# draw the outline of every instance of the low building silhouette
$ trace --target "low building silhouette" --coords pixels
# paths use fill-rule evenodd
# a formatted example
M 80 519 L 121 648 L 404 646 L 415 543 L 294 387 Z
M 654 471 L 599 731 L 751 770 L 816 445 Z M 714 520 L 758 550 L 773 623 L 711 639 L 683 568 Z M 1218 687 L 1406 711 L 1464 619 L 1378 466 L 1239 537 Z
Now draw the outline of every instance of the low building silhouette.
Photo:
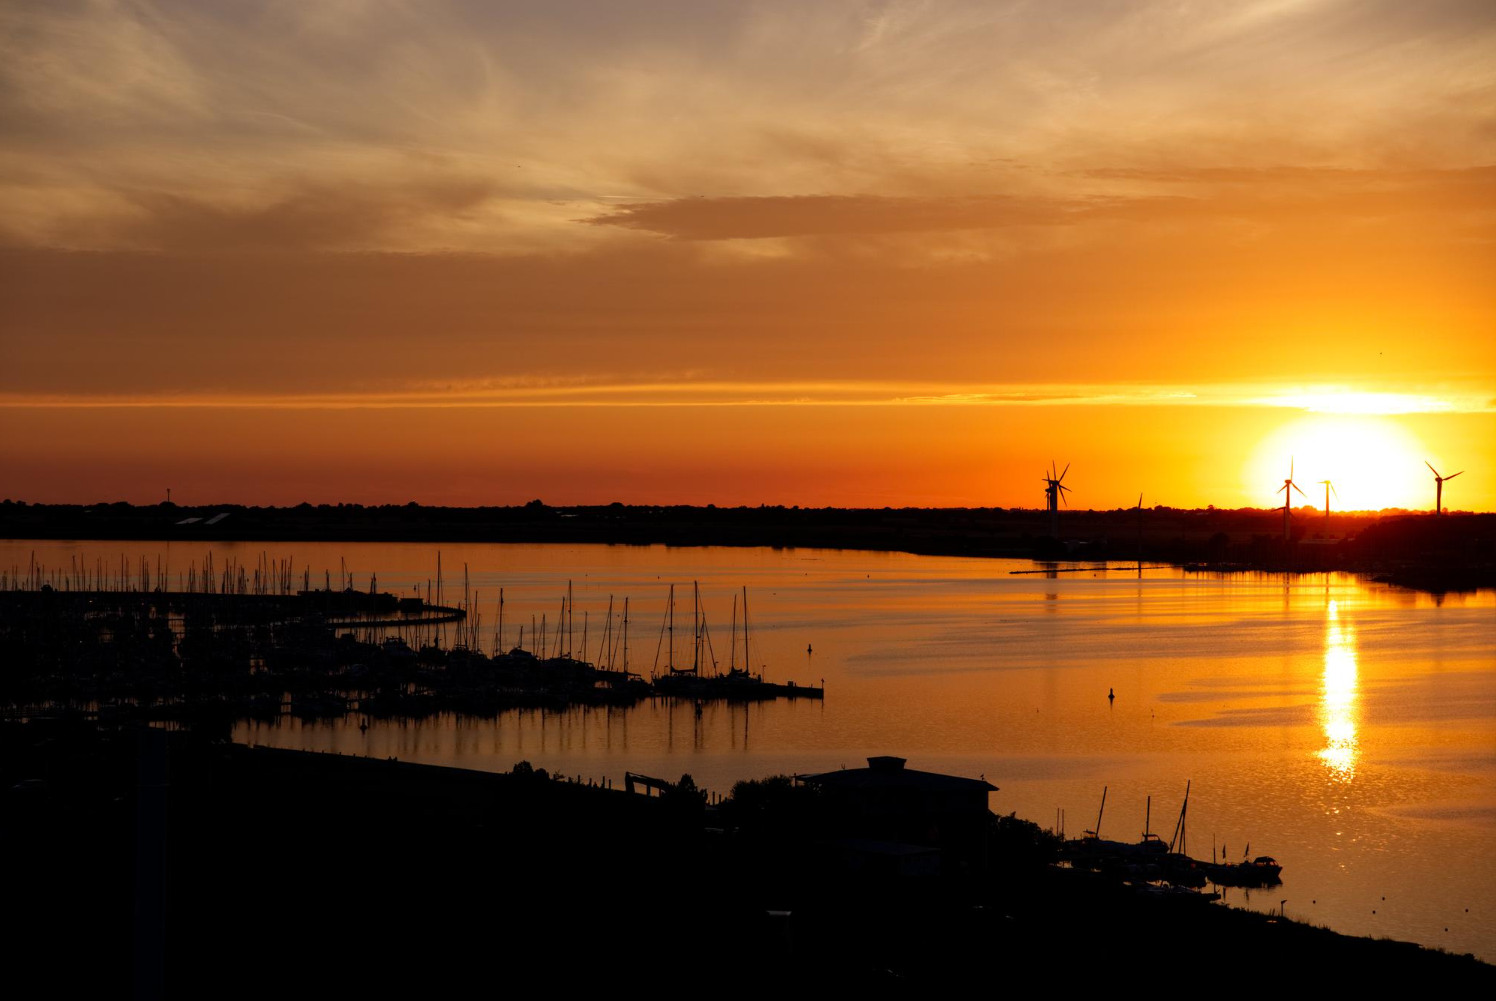
M 985 781 L 906 768 L 906 759 L 892 756 L 868 757 L 868 767 L 801 776 L 798 780 L 820 790 L 825 801 L 831 832 L 844 839 L 848 864 L 858 868 L 882 867 L 899 873 L 924 874 L 931 869 L 931 852 L 910 851 L 912 846 L 938 851 L 942 870 L 985 869 L 987 834 L 991 817 L 987 796 L 998 788 Z

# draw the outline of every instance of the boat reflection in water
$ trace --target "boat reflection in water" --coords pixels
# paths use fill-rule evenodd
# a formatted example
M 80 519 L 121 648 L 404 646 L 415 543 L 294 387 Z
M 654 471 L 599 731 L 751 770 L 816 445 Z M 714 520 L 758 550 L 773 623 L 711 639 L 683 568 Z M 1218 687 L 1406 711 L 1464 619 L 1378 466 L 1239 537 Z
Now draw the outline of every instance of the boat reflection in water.
M 1359 751 L 1357 732 L 1357 701 L 1358 671 L 1354 628 L 1341 621 L 1337 601 L 1328 602 L 1325 647 L 1321 694 L 1320 718 L 1326 744 L 1318 753 L 1333 782 L 1348 783 L 1354 778 Z

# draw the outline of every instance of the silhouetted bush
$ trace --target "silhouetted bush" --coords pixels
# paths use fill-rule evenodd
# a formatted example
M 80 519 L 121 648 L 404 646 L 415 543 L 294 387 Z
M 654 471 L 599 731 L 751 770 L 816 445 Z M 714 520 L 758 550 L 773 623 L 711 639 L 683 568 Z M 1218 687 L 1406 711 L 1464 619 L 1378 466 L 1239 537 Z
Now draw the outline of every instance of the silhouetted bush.
M 796 785 L 790 776 L 778 775 L 759 780 L 741 780 L 734 785 L 729 797 L 721 804 L 722 815 L 727 825 L 751 832 L 806 832 L 815 828 L 822 819 L 820 792 L 808 786 Z
M 1015 812 L 1005 816 L 993 815 L 989 827 L 989 850 L 994 864 L 1012 867 L 1049 864 L 1057 860 L 1062 841 L 1058 836 L 1030 821 L 1017 818 Z

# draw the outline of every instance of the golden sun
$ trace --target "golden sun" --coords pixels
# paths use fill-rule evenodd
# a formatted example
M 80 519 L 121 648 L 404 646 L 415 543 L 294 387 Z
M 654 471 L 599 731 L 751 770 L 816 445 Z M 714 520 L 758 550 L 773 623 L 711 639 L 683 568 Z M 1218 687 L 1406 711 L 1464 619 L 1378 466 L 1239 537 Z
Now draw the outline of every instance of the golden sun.
M 1424 463 L 1426 450 L 1420 440 L 1393 417 L 1358 414 L 1315 414 L 1288 423 L 1263 439 L 1244 468 L 1245 485 L 1253 497 L 1261 496 L 1260 507 L 1281 506 L 1281 487 L 1292 466 L 1294 480 L 1304 494 L 1294 493 L 1293 506 L 1308 504 L 1323 509 L 1327 480 L 1331 482 L 1330 511 L 1373 510 L 1395 507 L 1417 509 L 1433 507 L 1432 477 Z

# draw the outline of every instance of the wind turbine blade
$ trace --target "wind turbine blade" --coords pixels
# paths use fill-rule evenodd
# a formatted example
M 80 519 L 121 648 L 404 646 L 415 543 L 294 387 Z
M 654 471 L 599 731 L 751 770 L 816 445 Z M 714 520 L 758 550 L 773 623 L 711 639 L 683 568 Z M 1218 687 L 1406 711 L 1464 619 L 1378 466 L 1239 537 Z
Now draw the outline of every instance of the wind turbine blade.
M 1442 478 L 1446 481 L 1454 478 L 1462 474 L 1462 471 L 1456 473 L 1449 476 Z
M 1333 496 L 1338 500 L 1338 490 L 1334 489 L 1333 483 L 1329 483 L 1327 480 L 1327 485 L 1329 485 L 1331 491 Z
M 1067 472 L 1068 474 L 1069 463 L 1068 463 L 1064 470 L 1060 473 L 1059 478 L 1062 481 Z
M 1435 474 L 1436 478 L 1440 478 L 1438 471 L 1425 459 L 1425 464 Z
M 1138 509 L 1140 512 L 1143 496 L 1142 492 L 1140 492 L 1137 504 L 1137 511 Z
M 1298 491 L 1302 496 L 1307 496 L 1298 485 L 1294 483 L 1290 480 L 1289 484 L 1293 489 Z

